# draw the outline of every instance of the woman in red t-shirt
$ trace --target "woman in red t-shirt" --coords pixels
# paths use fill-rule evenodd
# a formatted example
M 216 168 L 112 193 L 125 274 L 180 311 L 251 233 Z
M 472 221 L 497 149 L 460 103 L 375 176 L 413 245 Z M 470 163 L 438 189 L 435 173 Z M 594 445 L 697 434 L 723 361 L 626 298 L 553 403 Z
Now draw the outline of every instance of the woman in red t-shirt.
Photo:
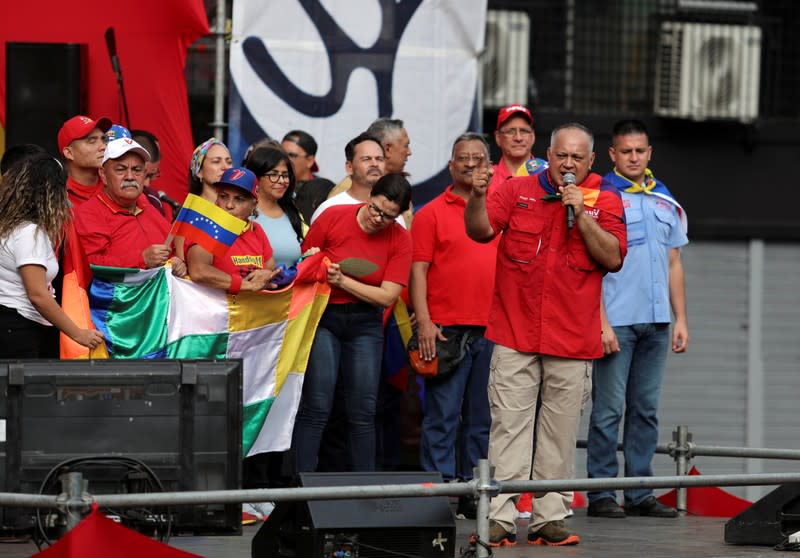
M 321 319 L 311 350 L 292 441 L 299 472 L 316 470 L 320 444 L 336 394 L 344 398 L 347 444 L 351 469 L 358 471 L 375 470 L 375 411 L 380 379 L 383 342 L 382 311 L 393 304 L 408 281 L 411 262 L 410 234 L 394 220 L 409 208 L 412 188 L 401 174 L 384 175 L 374 186 L 367 204 L 331 206 L 316 219 L 303 242 L 303 251 L 316 246 L 334 263 L 328 270 L 328 281 L 332 287 L 329 303 Z M 337 391 L 337 380 L 343 383 Z
M 256 223 L 251 221 L 223 257 L 215 256 L 196 243 L 187 247 L 187 267 L 192 281 L 212 287 L 224 289 L 231 294 L 236 294 L 241 291 L 256 291 L 266 289 L 274 273 L 275 265 L 271 246 L 262 228 Z M 258 180 L 252 172 L 244 168 L 232 168 L 226 170 L 214 185 L 217 192 L 216 205 L 239 219 L 246 220 L 252 215 L 257 203 L 257 190 Z

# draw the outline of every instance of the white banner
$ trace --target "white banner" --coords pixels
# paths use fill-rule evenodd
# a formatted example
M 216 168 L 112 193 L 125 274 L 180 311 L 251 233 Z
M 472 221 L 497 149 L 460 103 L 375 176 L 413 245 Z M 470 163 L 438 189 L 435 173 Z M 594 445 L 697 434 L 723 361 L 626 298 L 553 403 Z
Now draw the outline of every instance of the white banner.
M 406 167 L 415 185 L 433 181 L 449 183 L 446 168 L 454 139 L 464 131 L 477 129 L 477 102 L 478 57 L 484 43 L 486 0 L 235 0 L 233 8 L 233 32 L 230 61 L 231 87 L 228 143 L 237 164 L 249 144 L 266 136 L 279 140 L 290 130 L 299 128 L 313 135 L 318 143 L 319 175 L 337 182 L 344 176 L 344 145 L 367 128 L 377 117 L 402 118 L 410 137 L 412 153 Z

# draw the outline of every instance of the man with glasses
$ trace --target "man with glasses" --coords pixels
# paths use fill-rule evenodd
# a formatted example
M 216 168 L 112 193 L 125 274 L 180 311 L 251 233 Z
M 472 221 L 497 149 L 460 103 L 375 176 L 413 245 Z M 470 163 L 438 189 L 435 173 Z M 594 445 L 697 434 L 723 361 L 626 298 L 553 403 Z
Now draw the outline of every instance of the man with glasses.
M 472 177 L 475 169 L 489 165 L 489 147 L 482 135 L 468 131 L 454 141 L 449 168 L 453 183 L 417 213 L 412 233 L 411 298 L 417 319 L 419 347 L 422 358 L 431 362 L 437 355 L 437 343 L 463 339 L 466 349 L 464 358 L 450 374 L 425 379 L 425 400 L 420 442 L 420 462 L 424 470 L 440 472 L 446 481 L 470 481 L 479 459 L 487 458 L 489 433 L 491 421 L 487 392 L 489 365 L 493 344 L 484 337 L 494 285 L 496 252 L 499 237 L 487 243 L 478 243 L 467 236 L 464 224 L 464 211 L 472 186 Z M 472 496 L 461 496 L 457 512 L 469 519 L 476 518 L 476 505 Z
M 109 118 L 101 118 L 96 121 L 86 116 L 78 115 L 66 121 L 58 132 L 57 141 L 59 150 L 64 160 L 68 177 L 67 182 L 68 196 L 75 209 L 96 194 L 100 187 L 99 171 L 106 147 L 107 139 L 105 134 L 113 124 Z
M 374 184 L 386 173 L 384 149 L 379 140 L 366 132 L 364 132 L 346 144 L 345 150 L 345 169 L 351 182 L 350 188 L 328 199 L 317 208 L 311 219 L 311 225 L 326 210 L 331 206 L 361 204 L 369 201 Z M 396 220 L 406 229 L 406 225 L 403 216 L 399 215 Z
M 518 169 L 527 161 L 533 157 L 532 150 L 535 139 L 535 134 L 533 128 L 533 120 L 530 110 L 525 106 L 518 104 L 512 104 L 501 109 L 498 114 L 497 124 L 495 134 L 495 140 L 501 152 L 501 159 L 493 168 L 494 174 L 488 190 L 493 191 L 496 186 L 517 175 Z
M 133 139 L 121 138 L 110 142 L 106 147 L 99 172 L 104 187 L 78 209 L 75 215 L 75 228 L 89 263 L 98 265 L 147 269 L 161 266 L 170 259 L 171 249 L 164 244 L 170 229 L 168 222 L 142 195 L 146 164 L 150 159 L 149 153 Z M 177 258 L 172 258 L 173 274 L 180 276 L 186 275 L 185 263 Z

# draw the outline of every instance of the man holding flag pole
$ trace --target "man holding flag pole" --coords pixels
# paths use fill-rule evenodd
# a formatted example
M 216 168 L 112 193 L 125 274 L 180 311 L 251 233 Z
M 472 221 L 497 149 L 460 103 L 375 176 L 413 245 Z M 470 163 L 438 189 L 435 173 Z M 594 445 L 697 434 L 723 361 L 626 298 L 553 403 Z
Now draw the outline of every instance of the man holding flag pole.
M 88 264 L 145 269 L 160 267 L 170 260 L 173 274 L 179 277 L 186 276 L 186 266 L 182 260 L 172 256 L 171 248 L 165 242 L 170 227 L 162 215 L 157 212 L 142 195 L 145 164 L 150 158 L 149 152 L 131 138 L 119 138 L 108 143 L 99 172 L 104 188 L 77 209 L 75 217 L 75 228 Z

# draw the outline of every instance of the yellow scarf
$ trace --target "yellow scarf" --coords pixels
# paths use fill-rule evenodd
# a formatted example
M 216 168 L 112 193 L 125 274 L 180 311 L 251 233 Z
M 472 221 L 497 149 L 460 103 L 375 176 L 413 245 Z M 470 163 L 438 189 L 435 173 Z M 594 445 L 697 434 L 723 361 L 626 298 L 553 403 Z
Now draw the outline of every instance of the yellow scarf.
M 652 190 L 655 188 L 656 184 L 652 171 L 646 167 L 645 174 L 644 186 L 642 186 L 622 175 L 618 171 L 615 166 L 614 173 L 621 178 L 632 185 L 623 191 L 627 193 L 643 193 L 647 195 L 652 195 Z

